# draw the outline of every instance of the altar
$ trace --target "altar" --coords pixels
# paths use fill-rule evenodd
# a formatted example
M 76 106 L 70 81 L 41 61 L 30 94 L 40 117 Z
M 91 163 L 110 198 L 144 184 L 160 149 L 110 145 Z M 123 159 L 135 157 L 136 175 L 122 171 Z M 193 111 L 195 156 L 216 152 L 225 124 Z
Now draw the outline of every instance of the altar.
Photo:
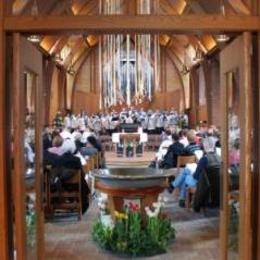
M 144 147 L 144 144 L 148 142 L 148 137 L 147 133 L 140 132 L 136 132 L 132 133 L 120 132 L 122 133 L 113 133 L 112 136 L 112 141 L 116 146 L 116 152 L 118 155 L 127 156 L 134 156 L 132 157 L 138 156 L 142 156 Z M 130 148 L 131 153 L 127 153 Z M 139 148 L 138 150 L 136 149 Z

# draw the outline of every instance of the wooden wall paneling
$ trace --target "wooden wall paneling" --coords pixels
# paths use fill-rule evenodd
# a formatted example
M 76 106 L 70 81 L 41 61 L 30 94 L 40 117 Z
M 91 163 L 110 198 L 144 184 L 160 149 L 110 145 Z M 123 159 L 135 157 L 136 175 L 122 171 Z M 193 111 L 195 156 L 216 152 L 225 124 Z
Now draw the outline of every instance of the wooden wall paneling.
M 59 94 L 58 99 L 58 103 L 59 111 L 61 111 L 61 112 L 66 108 L 65 106 L 66 92 L 65 94 L 66 86 L 65 88 L 66 82 L 66 72 L 64 68 L 59 68 L 58 71 L 58 92 Z
M 1 240 L 0 247 L 0 259 L 6 260 L 9 259 L 9 252 L 8 243 L 10 240 L 10 236 L 8 230 L 9 224 L 8 226 L 7 195 L 7 187 L 6 183 L 7 177 L 6 160 L 7 156 L 6 151 L 6 133 L 7 129 L 5 128 L 6 124 L 6 99 L 5 101 L 6 93 L 6 80 L 5 76 L 6 60 L 5 52 L 6 44 L 5 46 L 6 40 L 6 35 L 3 29 L 3 25 L 6 5 L 6 1 L 1 1 L 0 4 L 0 61 L 1 59 L 0 68 L 0 128 L 0 189 L 1 193 L 0 200 L 0 242 Z
M 252 197 L 252 176 L 251 172 L 252 154 L 252 108 L 251 104 L 252 100 L 252 86 L 251 63 L 252 37 L 250 32 L 244 32 L 243 35 L 243 47 L 244 45 L 243 54 L 244 84 L 240 85 L 240 106 L 241 122 L 243 122 L 241 125 L 241 135 L 242 139 L 241 146 L 241 154 L 242 154 L 240 166 L 240 210 L 239 233 L 239 259 L 243 260 L 246 259 L 252 259 L 252 234 L 251 217 L 252 207 L 251 203 Z
M 90 48 L 85 51 L 87 52 L 84 58 L 78 68 L 74 77 L 74 80 L 72 88 L 72 98 L 71 107 L 74 112 L 74 109 L 76 105 L 75 103 L 76 99 L 75 93 L 76 91 L 76 83 L 81 70 L 84 64 L 87 60 L 89 57 L 89 56 L 93 50 L 93 48 Z
M 44 112 L 45 110 L 44 117 L 44 124 L 47 125 L 49 124 L 50 110 L 50 104 L 51 98 L 50 100 L 51 88 L 51 84 L 53 71 L 55 66 L 54 62 L 49 58 L 51 57 L 45 57 L 44 55 L 43 60 L 43 85 L 44 92 L 43 90 L 44 100 Z
M 166 48 L 164 48 L 163 59 L 163 81 L 164 83 L 162 92 L 164 93 L 167 92 L 167 57 Z
M 93 93 L 94 93 L 94 69 L 93 71 L 94 67 L 93 69 L 94 61 L 94 57 L 93 53 L 94 55 L 94 50 L 93 50 L 90 56 L 90 68 L 89 66 L 90 74 L 90 92 Z
M 210 125 L 213 123 L 212 120 L 212 106 L 211 99 L 212 91 L 211 86 L 212 88 L 211 77 L 211 65 L 208 60 L 205 60 L 203 63 L 203 71 L 205 76 L 206 92 L 206 101 L 207 119 L 208 125 Z
M 185 89 L 182 76 L 180 71 L 174 60 L 173 56 L 174 54 L 169 50 L 166 51 L 166 53 L 170 56 L 168 56 L 170 59 L 177 73 L 181 86 L 180 85 L 181 93 L 181 98 L 179 102 L 180 103 L 182 99 L 182 104 L 185 106 L 180 109 L 184 109 L 185 107 L 186 102 L 185 99 Z
M 197 123 L 198 120 L 197 111 L 196 94 L 197 96 L 196 92 L 198 81 L 196 68 L 193 68 L 190 73 L 190 78 L 191 94 L 190 99 L 191 97 L 191 107 L 189 115 L 190 117 L 190 121 L 191 127 L 195 127 Z
M 21 55 L 20 51 L 21 41 L 21 37 L 19 33 L 15 33 L 13 36 L 13 103 L 13 111 L 14 143 L 13 147 L 14 147 L 13 155 L 14 153 L 14 173 L 13 177 L 14 187 L 14 197 L 15 219 L 15 232 L 16 242 L 15 246 L 17 259 L 22 260 L 26 260 L 26 239 L 25 206 L 25 199 L 24 174 L 25 170 L 24 149 L 24 138 L 22 138 L 24 135 L 25 109 L 25 89 L 22 87 L 23 83 L 21 68 Z

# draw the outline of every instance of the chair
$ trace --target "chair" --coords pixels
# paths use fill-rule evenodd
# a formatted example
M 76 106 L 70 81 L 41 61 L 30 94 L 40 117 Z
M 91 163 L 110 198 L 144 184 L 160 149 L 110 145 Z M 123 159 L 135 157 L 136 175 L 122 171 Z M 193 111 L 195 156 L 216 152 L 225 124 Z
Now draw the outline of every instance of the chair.
M 58 211 L 65 213 L 69 213 L 76 212 L 78 215 L 78 219 L 81 220 L 82 216 L 82 210 L 81 187 L 81 170 L 70 169 L 64 168 L 54 168 L 50 170 L 50 175 L 48 179 L 48 204 L 50 209 L 50 213 L 53 218 Z M 55 178 L 59 175 L 64 174 L 65 171 L 68 176 L 73 176 L 65 180 L 61 180 L 61 187 L 54 186 L 53 181 L 51 179 Z
M 177 161 L 177 167 L 178 171 L 179 171 L 181 167 L 185 167 L 187 165 L 185 164 L 192 163 L 196 163 L 196 156 L 194 155 L 185 156 L 181 155 L 182 156 L 178 156 Z
M 107 151 L 111 151 L 113 146 L 112 141 L 112 137 L 107 135 L 103 136 L 99 136 L 101 137 L 99 138 L 102 145 L 103 148 L 104 146 L 104 150 Z
M 188 188 L 187 191 L 186 201 L 185 203 L 187 208 L 191 208 L 191 201 L 193 200 L 194 204 L 193 207 L 195 211 L 199 211 L 200 207 L 204 209 L 204 213 L 207 206 L 214 207 L 214 208 L 219 207 L 220 203 L 220 168 L 210 167 L 203 171 L 203 175 L 201 176 L 200 177 L 196 188 Z
M 147 146 L 148 150 L 150 150 L 154 151 L 159 148 L 161 142 L 160 135 L 148 135 L 148 139 Z

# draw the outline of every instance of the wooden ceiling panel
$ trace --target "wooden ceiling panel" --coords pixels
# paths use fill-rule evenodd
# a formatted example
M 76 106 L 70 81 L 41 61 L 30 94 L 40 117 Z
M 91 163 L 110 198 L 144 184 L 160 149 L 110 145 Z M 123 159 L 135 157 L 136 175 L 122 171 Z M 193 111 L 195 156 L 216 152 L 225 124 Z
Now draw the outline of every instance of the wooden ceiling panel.
M 12 11 L 13 15 L 20 15 L 25 11 L 23 10 L 28 9 L 29 5 L 33 4 L 32 3 L 32 0 L 16 0 L 13 2 Z
M 205 46 L 208 51 L 210 51 L 214 49 L 217 45 L 217 43 L 212 35 L 204 35 L 200 37 L 201 43 L 202 41 L 203 46 Z
M 244 2 L 240 0 L 228 0 L 228 1 L 235 11 L 240 14 L 250 15 L 250 10 Z
M 51 49 L 55 44 L 59 38 L 58 36 L 45 36 L 40 43 L 40 47 L 42 47 L 45 51 L 50 52 Z

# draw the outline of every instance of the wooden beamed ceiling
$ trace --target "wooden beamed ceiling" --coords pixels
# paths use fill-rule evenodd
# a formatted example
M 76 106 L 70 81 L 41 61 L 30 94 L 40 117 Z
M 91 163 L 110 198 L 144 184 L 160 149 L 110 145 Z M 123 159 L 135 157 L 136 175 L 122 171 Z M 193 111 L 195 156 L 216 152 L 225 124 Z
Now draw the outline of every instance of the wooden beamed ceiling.
M 56 16 L 78 16 L 78 15 L 95 17 L 99 11 L 97 0 L 50 0 L 46 1 L 40 0 L 14 0 L 13 5 L 13 15 L 35 15 L 35 5 L 37 2 L 37 14 L 41 16 L 47 15 Z M 94 35 L 89 34 L 77 37 L 73 36 L 61 36 L 47 35 L 43 37 L 39 45 L 43 50 L 53 57 L 65 55 L 60 63 L 63 66 L 67 69 L 75 65 L 78 60 L 81 60 L 80 56 L 87 52 L 89 48 L 95 47 L 98 42 L 98 38 Z M 155 13 L 158 15 L 182 16 L 188 14 L 201 15 L 201 21 L 206 14 L 212 13 L 220 13 L 220 0 L 159 0 L 159 10 Z M 209 34 L 199 35 L 192 35 L 160 34 L 160 45 L 174 49 L 174 53 L 180 57 L 184 55 L 187 48 L 191 47 L 195 50 L 200 49 L 205 55 L 219 46 L 213 35 Z M 247 5 L 250 0 L 223 0 L 226 16 L 239 14 L 250 15 L 250 9 Z M 123 9 L 127 14 L 134 15 L 136 12 L 136 1 L 132 0 L 123 0 Z M 75 40 L 70 41 L 72 37 Z M 183 56 L 180 60 L 184 60 Z

